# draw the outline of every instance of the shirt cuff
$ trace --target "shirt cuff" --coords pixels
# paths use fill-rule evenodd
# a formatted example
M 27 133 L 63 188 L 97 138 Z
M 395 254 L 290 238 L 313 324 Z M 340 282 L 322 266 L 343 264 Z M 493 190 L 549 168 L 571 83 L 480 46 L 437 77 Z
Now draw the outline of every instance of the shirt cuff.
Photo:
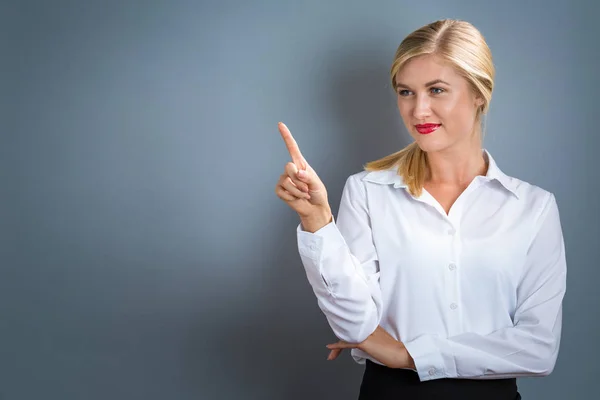
M 435 339 L 433 335 L 422 335 L 411 341 L 407 342 L 403 342 L 408 352 L 413 359 L 418 374 L 421 381 L 425 381 L 442 378 L 452 377 L 456 376 L 453 356 L 444 355 Z
M 335 223 L 335 220 L 332 221 L 315 232 L 314 233 L 308 232 L 303 230 L 301 224 L 297 225 L 297 232 L 298 248 L 300 255 L 311 259 L 318 262 L 324 256 L 346 245 L 345 241 L 343 237 Z

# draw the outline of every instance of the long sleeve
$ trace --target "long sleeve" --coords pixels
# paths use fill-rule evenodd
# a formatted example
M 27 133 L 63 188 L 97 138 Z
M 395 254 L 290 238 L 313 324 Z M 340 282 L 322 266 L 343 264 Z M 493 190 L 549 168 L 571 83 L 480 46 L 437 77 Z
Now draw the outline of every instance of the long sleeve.
M 316 296 L 319 307 L 325 315 L 329 324 L 337 337 L 348 342 L 358 343 L 364 341 L 378 326 L 382 312 L 382 302 L 379 284 L 379 267 L 377 253 L 373 242 L 364 185 L 356 175 L 348 177 L 343 190 L 337 219 L 314 233 L 303 231 L 300 224 L 297 229 L 297 237 L 299 253 L 309 282 Z
M 566 289 L 566 269 L 565 250 L 558 209 L 554 196 L 550 193 L 540 214 L 537 232 L 528 250 L 526 263 L 517 290 L 517 304 L 513 320 L 514 326 L 498 330 L 486 335 L 466 333 L 447 338 L 431 335 L 422 335 L 404 344 L 414 360 L 421 381 L 447 377 L 454 378 L 489 379 L 523 376 L 544 376 L 552 373 L 557 357 L 561 335 L 562 313 L 562 302 Z

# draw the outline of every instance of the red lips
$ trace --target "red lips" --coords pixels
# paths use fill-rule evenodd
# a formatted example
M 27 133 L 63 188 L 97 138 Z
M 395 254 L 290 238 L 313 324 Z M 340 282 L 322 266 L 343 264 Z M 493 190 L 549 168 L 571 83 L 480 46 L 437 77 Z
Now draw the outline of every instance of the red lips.
M 425 124 L 421 124 L 415 125 L 416 128 L 419 133 L 423 134 L 427 134 L 431 133 L 436 130 L 442 125 L 440 124 L 436 124 L 429 123 Z

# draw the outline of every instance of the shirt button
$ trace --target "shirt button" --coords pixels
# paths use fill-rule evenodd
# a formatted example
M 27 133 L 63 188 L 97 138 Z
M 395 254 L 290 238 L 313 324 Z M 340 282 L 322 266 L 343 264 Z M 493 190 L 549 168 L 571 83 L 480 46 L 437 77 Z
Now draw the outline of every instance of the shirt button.
M 456 265 L 454 263 L 450 263 L 452 264 L 449 264 L 448 268 L 452 271 L 454 271 L 456 269 Z
M 430 368 L 428 372 L 430 376 L 431 376 L 435 375 L 436 371 L 436 369 L 434 368 Z
M 455 229 L 451 228 L 452 229 L 448 229 L 447 234 L 451 236 L 455 234 L 456 233 Z
M 313 251 L 317 250 L 316 249 L 316 246 L 313 244 L 312 244 L 308 247 Z
M 456 303 L 452 303 L 450 306 L 451 309 L 453 310 L 457 309 L 458 305 Z

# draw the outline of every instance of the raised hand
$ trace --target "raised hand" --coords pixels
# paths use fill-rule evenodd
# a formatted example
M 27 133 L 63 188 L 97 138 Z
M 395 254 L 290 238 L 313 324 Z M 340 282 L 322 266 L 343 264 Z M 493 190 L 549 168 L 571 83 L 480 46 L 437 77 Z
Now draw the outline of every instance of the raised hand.
M 310 166 L 301 153 L 297 143 L 286 125 L 281 122 L 279 124 L 279 130 L 292 160 L 285 165 L 284 172 L 277 183 L 275 190 L 277 196 L 288 204 L 301 218 L 303 227 L 307 230 L 313 232 L 331 221 L 331 209 L 329 205 L 326 188 L 316 173 Z

